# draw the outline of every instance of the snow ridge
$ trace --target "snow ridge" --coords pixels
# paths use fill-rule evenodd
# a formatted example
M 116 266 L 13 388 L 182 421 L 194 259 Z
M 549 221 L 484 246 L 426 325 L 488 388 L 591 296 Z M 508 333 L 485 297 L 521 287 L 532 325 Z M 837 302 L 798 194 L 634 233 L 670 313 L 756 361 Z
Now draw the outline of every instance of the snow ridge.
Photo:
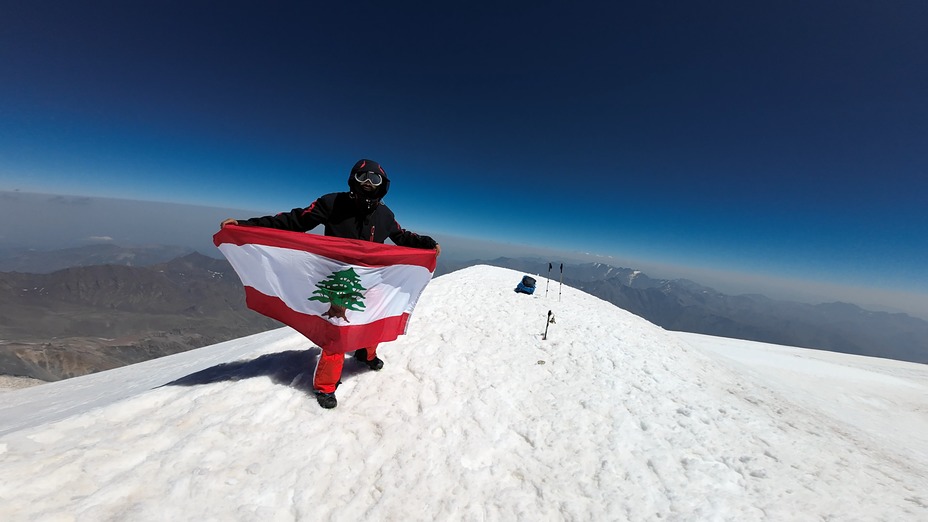
M 707 520 L 928 519 L 928 458 L 903 436 L 888 443 L 864 424 L 850 422 L 745 370 L 743 363 L 655 326 L 608 303 L 564 285 L 561 298 L 514 293 L 522 272 L 478 265 L 434 279 L 422 295 L 406 336 L 381 348 L 386 367 L 375 374 L 347 360 L 336 410 L 320 410 L 308 392 L 318 348 L 286 328 L 107 372 L 7 393 L 0 414 L 0 518 L 6 520 L 66 519 L 377 520 Z M 911 363 L 894 374 L 903 384 L 880 380 L 880 386 L 903 390 L 915 422 L 926 422 L 927 374 Z

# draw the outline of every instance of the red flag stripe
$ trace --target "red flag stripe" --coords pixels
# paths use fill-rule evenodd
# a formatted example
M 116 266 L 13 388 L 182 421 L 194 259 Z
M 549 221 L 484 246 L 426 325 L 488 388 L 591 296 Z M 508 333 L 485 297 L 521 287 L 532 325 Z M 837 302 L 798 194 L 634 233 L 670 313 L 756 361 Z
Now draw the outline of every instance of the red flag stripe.
M 418 249 L 351 239 L 338 238 L 269 228 L 232 225 L 227 225 L 213 236 L 213 242 L 217 247 L 225 243 L 240 246 L 248 244 L 254 244 L 303 251 L 309 251 L 324 257 L 349 264 L 374 268 L 400 264 L 421 266 L 432 272 L 436 269 L 437 253 L 433 250 Z
M 395 340 L 405 332 L 409 317 L 408 313 L 387 317 L 372 323 L 354 326 L 349 325 L 341 326 L 334 325 L 319 316 L 300 313 L 293 310 L 277 297 L 265 295 L 251 287 L 245 286 L 246 304 L 250 309 L 288 325 L 308 338 L 328 352 L 343 353 L 356 350 L 361 347 L 373 346 L 381 342 L 387 342 Z

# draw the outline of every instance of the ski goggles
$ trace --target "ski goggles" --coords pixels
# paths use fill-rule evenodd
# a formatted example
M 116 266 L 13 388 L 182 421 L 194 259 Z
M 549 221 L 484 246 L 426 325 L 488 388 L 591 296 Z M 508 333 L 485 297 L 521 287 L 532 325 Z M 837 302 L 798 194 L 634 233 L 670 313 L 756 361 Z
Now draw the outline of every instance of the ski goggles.
M 371 171 L 366 171 L 364 172 L 356 172 L 354 175 L 354 179 L 359 183 L 369 182 L 372 186 L 377 187 L 381 185 L 383 181 L 383 177 L 381 174 Z

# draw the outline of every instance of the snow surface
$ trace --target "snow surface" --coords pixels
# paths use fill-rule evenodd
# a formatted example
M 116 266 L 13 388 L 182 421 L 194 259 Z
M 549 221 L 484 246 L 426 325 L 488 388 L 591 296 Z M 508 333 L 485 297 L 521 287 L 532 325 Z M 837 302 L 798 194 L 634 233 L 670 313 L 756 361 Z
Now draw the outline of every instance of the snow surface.
M 928 520 L 928 366 L 694 335 L 668 332 L 606 302 L 564 285 L 561 297 L 514 293 L 523 273 L 479 265 L 434 279 L 423 293 L 406 336 L 381 348 L 385 369 L 375 373 L 347 360 L 336 410 L 321 410 L 308 390 L 318 349 L 289 327 L 101 373 L 4 393 L 0 410 L 0 520 L 262 520 Z M 542 339 L 549 309 L 555 314 L 546 340 Z

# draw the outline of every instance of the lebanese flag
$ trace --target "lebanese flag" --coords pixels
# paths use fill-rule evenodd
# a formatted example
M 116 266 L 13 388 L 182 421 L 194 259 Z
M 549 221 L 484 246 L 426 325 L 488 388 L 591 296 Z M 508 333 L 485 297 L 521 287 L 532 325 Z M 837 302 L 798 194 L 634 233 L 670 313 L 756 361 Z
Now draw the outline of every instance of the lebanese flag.
M 244 285 L 247 305 L 250 309 L 288 325 L 330 353 L 343 353 L 393 340 L 406 332 L 408 321 L 422 292 L 432 277 L 437 261 L 437 251 L 404 247 L 253 226 L 227 225 L 213 236 L 214 243 L 231 264 Z

